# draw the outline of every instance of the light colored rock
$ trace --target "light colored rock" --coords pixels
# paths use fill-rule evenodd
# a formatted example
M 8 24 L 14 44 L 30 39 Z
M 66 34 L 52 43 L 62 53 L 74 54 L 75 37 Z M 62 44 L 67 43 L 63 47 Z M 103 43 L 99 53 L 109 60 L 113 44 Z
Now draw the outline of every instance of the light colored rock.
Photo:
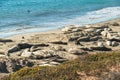
M 62 29 L 62 32 L 66 32 L 70 30 L 70 28 L 68 27 L 66 27 Z

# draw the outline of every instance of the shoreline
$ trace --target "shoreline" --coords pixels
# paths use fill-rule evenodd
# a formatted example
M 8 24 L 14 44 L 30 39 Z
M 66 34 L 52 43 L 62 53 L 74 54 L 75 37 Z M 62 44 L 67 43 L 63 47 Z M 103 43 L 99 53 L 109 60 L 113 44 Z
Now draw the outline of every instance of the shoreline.
M 30 38 L 30 36 L 33 36 L 37 34 L 42 34 L 51 33 L 55 33 L 60 32 L 61 29 L 65 27 L 63 27 L 53 30 L 44 31 L 38 32 L 39 31 L 35 32 L 29 32 L 31 33 L 27 32 L 29 33 L 24 33 L 13 35 L 5 38 L 8 39 L 16 39 L 18 37 L 22 37 L 23 36 L 27 38 Z M 120 21 L 120 18 L 118 18 L 110 20 L 97 23 L 93 24 L 87 24 L 90 25 L 100 25 L 113 22 L 118 21 Z M 70 24 L 73 25 L 75 24 Z M 69 26 L 68 24 L 67 26 Z
M 79 58 L 79 57 L 83 57 L 84 55 L 88 55 L 100 53 L 117 52 L 119 52 L 120 44 L 120 19 L 114 19 L 116 20 L 112 20 L 96 24 L 87 25 L 83 27 L 81 27 L 78 25 L 69 25 L 65 27 L 60 29 L 43 32 L 30 33 L 22 34 L 17 35 L 9 37 L 5 39 L 0 38 L 0 62 L 2 66 L 0 67 L 7 68 L 1 72 L 6 74 L 15 72 L 22 68 L 26 67 L 41 66 L 55 66 L 59 65 L 64 62 L 69 61 L 75 60 Z M 0 74 L 0 75 L 4 75 L 5 74 Z M 26 62 L 25 64 L 23 63 Z

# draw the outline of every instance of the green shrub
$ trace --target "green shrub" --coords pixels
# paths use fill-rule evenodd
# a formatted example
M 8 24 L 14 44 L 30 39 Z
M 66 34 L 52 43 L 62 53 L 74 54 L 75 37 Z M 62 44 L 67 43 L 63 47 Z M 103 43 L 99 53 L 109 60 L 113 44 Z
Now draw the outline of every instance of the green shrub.
M 38 67 L 40 66 L 36 67 L 28 68 L 24 68 L 10 75 L 10 76 L 9 80 L 78 80 L 79 76 L 77 72 L 82 72 L 86 74 L 87 75 L 99 76 L 99 78 L 102 73 L 100 72 L 109 72 L 109 67 L 113 66 L 117 66 L 115 65 L 120 64 L 120 54 L 119 52 L 117 53 L 100 53 L 92 55 L 87 55 L 83 57 L 77 59 L 73 61 L 69 61 L 62 64 L 58 66 L 54 67 Z

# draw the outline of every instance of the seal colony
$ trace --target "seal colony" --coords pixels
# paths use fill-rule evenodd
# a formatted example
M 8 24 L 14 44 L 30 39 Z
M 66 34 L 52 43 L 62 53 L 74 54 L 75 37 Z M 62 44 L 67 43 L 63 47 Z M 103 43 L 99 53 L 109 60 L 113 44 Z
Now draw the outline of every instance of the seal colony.
M 38 66 L 56 66 L 66 61 L 77 59 L 78 57 L 90 54 L 94 54 L 106 52 L 112 52 L 119 51 L 120 45 L 120 19 L 116 19 L 118 20 L 114 20 L 102 23 L 90 25 L 81 26 L 77 25 L 70 25 L 58 30 L 40 33 L 36 33 L 24 34 L 14 36 L 7 39 L 0 39 L 0 73 L 4 73 L 6 74 L 14 72 L 24 67 L 29 66 L 27 67 Z

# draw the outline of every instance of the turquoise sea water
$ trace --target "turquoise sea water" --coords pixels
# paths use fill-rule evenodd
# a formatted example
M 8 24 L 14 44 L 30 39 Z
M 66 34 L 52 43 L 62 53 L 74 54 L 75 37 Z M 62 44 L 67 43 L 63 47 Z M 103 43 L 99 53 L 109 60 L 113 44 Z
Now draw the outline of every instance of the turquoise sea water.
M 96 23 L 120 17 L 120 0 L 0 0 L 0 37 L 5 37 L 17 34 L 30 32 L 43 31 L 51 30 L 55 29 L 60 28 L 66 25 L 75 24 L 82 25 Z

